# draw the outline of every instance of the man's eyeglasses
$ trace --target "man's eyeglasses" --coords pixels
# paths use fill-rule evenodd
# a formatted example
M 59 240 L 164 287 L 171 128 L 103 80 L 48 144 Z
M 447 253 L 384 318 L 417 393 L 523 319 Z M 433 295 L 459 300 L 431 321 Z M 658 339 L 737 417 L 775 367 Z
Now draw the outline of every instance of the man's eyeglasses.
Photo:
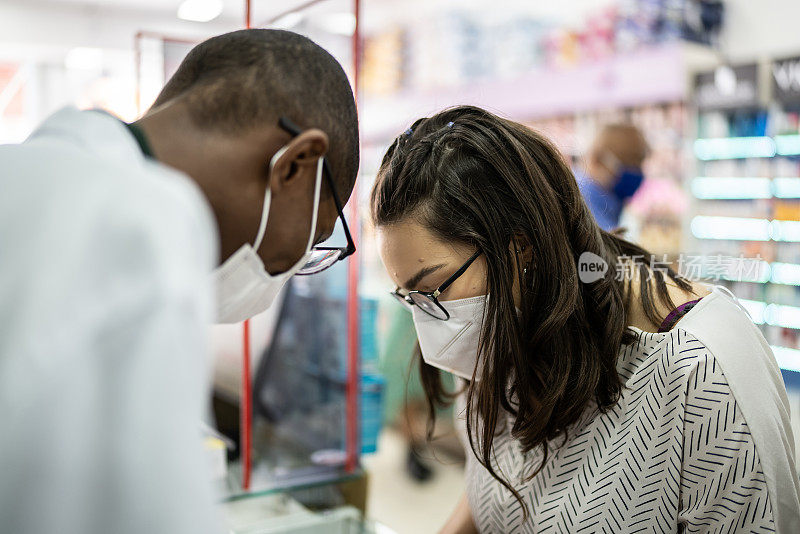
M 337 194 L 329 164 L 327 158 L 323 157 L 323 174 L 329 186 L 333 199 L 347 242 L 347 247 L 335 247 L 313 246 L 308 262 L 295 274 L 300 275 L 309 275 L 321 272 L 354 253 L 356 248 L 343 213 L 343 206 Z M 279 126 L 285 131 L 294 137 L 301 134 L 302 130 L 286 117 L 280 117 Z
M 437 319 L 444 320 L 448 320 L 450 316 L 446 309 L 442 306 L 438 300 L 438 296 L 443 292 L 465 272 L 468 268 L 480 255 L 482 251 L 477 251 L 451 276 L 435 290 L 430 292 L 420 291 L 411 291 L 406 294 L 401 294 L 398 287 L 390 293 L 406 307 L 410 309 L 415 305 L 419 307 L 425 313 Z

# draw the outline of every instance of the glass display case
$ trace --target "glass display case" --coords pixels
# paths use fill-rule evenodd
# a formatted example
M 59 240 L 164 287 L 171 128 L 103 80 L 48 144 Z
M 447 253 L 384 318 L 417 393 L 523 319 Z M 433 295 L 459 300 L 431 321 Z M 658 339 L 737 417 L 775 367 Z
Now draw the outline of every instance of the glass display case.
M 253 359 L 252 398 L 252 455 L 249 487 L 245 488 L 244 463 L 240 459 L 232 463 L 225 490 L 230 499 L 252 494 L 292 491 L 355 480 L 363 475 L 358 466 L 359 453 L 373 451 L 378 431 L 382 382 L 371 361 L 376 357 L 375 322 L 377 307 L 373 300 L 361 298 L 359 305 L 361 373 L 355 411 L 349 404 L 347 389 L 350 381 L 348 375 L 347 264 L 342 263 L 314 276 L 296 277 L 289 282 L 275 312 L 277 317 L 267 343 Z M 355 442 L 351 441 L 347 428 L 352 425 L 360 429 Z

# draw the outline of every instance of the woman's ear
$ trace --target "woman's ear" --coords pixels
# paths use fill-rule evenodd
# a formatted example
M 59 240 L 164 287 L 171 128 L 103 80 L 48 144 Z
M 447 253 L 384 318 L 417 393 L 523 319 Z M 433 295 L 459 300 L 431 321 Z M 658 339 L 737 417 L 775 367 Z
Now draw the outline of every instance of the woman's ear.
M 518 257 L 523 266 L 529 265 L 532 260 L 532 248 L 530 243 L 524 235 L 518 234 L 513 237 L 509 246 L 513 254 Z

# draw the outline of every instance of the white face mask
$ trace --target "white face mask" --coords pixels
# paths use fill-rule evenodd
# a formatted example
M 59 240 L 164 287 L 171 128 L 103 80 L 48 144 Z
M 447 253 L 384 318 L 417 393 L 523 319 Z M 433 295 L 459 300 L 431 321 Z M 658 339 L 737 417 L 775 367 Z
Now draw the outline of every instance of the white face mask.
M 265 194 L 260 224 L 256 239 L 252 246 L 247 242 L 214 271 L 213 275 L 217 291 L 217 323 L 237 323 L 265 311 L 272 303 L 283 285 L 306 264 L 311 255 L 311 250 L 314 243 L 323 167 L 323 158 L 318 161 L 310 234 L 305 253 L 287 272 L 272 276 L 267 272 L 261 259 L 257 253 L 265 234 L 271 200 L 271 188 L 267 186 Z M 270 160 L 270 172 L 279 158 L 288 148 L 283 146 Z
M 482 296 L 449 301 L 441 301 L 440 304 L 448 311 L 450 318 L 445 321 L 430 316 L 416 306 L 412 307 L 412 314 L 424 362 L 428 364 L 466 379 L 471 380 L 478 361 L 478 349 L 487 297 Z

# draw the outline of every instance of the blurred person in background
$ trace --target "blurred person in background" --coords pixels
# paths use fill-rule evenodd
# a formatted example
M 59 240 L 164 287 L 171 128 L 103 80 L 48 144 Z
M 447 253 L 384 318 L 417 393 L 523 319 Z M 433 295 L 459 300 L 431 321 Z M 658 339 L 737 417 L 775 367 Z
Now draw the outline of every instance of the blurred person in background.
M 638 190 L 644 179 L 642 167 L 649 152 L 649 147 L 641 131 L 635 126 L 628 124 L 611 124 L 603 127 L 593 142 L 587 155 L 585 172 L 576 171 L 579 187 L 583 196 L 598 224 L 603 230 L 610 231 L 618 227 L 622 210 L 626 203 Z
M 644 249 L 600 228 L 582 198 L 573 174 L 556 147 L 536 132 L 476 107 L 457 107 L 418 121 L 396 139 L 385 154 L 370 201 L 381 258 L 396 287 L 391 293 L 411 311 L 421 349 L 420 379 L 432 405 L 446 404 L 456 394 L 456 412 L 467 457 L 465 494 L 442 532 L 608 532 L 757 531 L 800 532 L 800 481 L 797 477 L 787 395 L 777 363 L 764 337 L 729 291 L 686 280 L 667 267 L 653 267 Z M 461 385 L 454 393 L 443 388 L 441 370 L 458 376 Z
M 66 108 L 49 117 L 23 144 L 0 146 L 0 356 L 0 513 L 3 532 L 87 534 L 188 533 L 223 532 L 215 514 L 210 474 L 201 447 L 200 423 L 209 399 L 208 323 L 241 321 L 266 309 L 283 283 L 295 273 L 312 274 L 351 254 L 354 248 L 317 248 L 330 235 L 354 186 L 359 157 L 356 108 L 349 81 L 334 57 L 307 38 L 286 31 L 244 30 L 212 38 L 192 49 L 145 117 L 128 125 L 104 112 Z

